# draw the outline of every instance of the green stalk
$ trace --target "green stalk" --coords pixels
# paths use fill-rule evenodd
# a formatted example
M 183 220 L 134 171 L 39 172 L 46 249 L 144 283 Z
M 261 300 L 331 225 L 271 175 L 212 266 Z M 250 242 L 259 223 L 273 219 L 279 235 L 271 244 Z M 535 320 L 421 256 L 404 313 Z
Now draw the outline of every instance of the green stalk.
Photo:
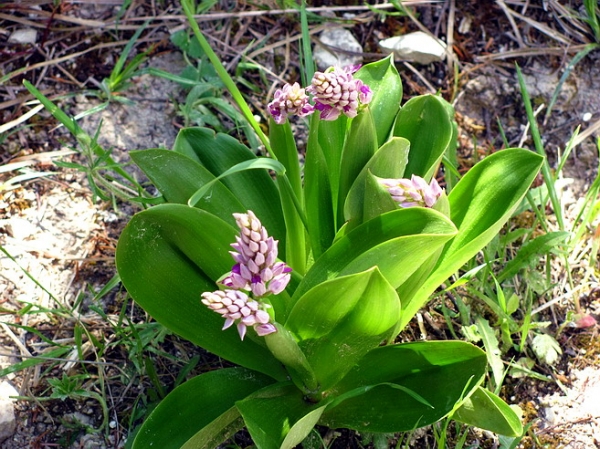
M 195 4 L 194 0 L 180 0 L 189 23 L 201 47 L 208 57 L 220 78 L 238 106 L 241 112 L 252 128 L 256 133 L 263 144 L 269 156 L 276 159 L 271 149 L 269 140 L 260 127 L 244 98 L 231 77 L 226 70 L 219 58 L 212 49 L 210 45 L 202 33 L 197 23 L 194 19 Z
M 561 206 L 554 187 L 553 179 L 543 146 L 536 119 L 534 115 L 530 99 L 520 67 L 516 65 L 518 79 L 523 100 L 531 130 L 532 137 L 534 141 L 536 152 L 545 158 L 541 168 L 544 181 L 547 187 L 553 209 L 555 213 L 560 230 L 564 231 L 565 229 Z

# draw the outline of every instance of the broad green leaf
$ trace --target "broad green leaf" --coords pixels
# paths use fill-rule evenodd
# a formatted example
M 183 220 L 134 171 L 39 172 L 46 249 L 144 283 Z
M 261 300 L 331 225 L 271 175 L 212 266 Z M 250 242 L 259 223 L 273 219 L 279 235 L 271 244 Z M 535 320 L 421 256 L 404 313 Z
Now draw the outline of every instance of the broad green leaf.
M 359 113 L 357 117 L 352 120 L 350 126 L 343 150 L 340 166 L 340 174 L 338 198 L 337 220 L 336 224 L 339 229 L 342 224 L 344 204 L 349 191 L 351 187 L 363 168 L 373 156 L 378 148 L 376 131 L 372 116 L 368 108 Z
M 239 418 L 239 412 L 231 411 L 237 401 L 274 382 L 272 378 L 244 368 L 239 367 L 221 369 L 207 372 L 191 379 L 169 393 L 153 411 L 143 424 L 135 438 L 133 449 L 145 449 L 153 447 L 164 449 L 180 449 L 191 437 L 198 442 L 195 446 L 189 443 L 184 447 L 212 449 L 227 439 L 227 430 L 237 430 L 244 422 L 236 422 Z M 213 430 L 212 434 L 203 433 L 204 441 L 200 440 L 196 434 L 207 426 Z
M 322 416 L 320 423 L 334 428 L 345 427 L 367 432 L 390 432 L 407 431 L 436 422 L 449 413 L 464 394 L 474 388 L 486 371 L 486 356 L 480 349 L 468 343 L 457 341 L 428 341 L 378 347 L 367 354 L 328 394 L 334 398 L 348 392 L 368 386 L 374 386 L 360 395 L 351 397 L 327 409 Z
M 188 201 L 189 207 L 194 207 L 198 201 L 208 194 L 213 185 L 233 175 L 246 172 L 249 170 L 254 170 L 263 169 L 272 170 L 279 176 L 285 175 L 285 168 L 282 164 L 275 160 L 270 158 L 256 158 L 254 159 L 246 160 L 236 164 L 229 168 L 196 191 Z
M 312 428 L 311 424 L 318 420 L 324 405 L 313 404 L 305 401 L 303 393 L 291 382 L 281 382 L 267 387 L 236 403 L 236 405 L 240 411 L 257 449 L 278 449 L 283 448 L 290 449 L 301 442 L 308 434 Z
M 396 115 L 399 109 L 402 98 L 402 85 L 400 77 L 394 63 L 392 55 L 379 61 L 364 65 L 354 76 L 363 81 L 366 85 L 370 87 L 373 93 L 373 98 L 369 104 L 373 117 L 376 129 L 378 146 L 381 146 L 387 139 L 389 135 Z
M 461 406 L 451 417 L 455 420 L 473 426 L 491 431 L 501 435 L 510 436 L 520 436 L 524 430 L 520 419 L 512 408 L 500 398 L 491 392 L 481 387 L 477 387 L 473 393 L 465 400 Z
M 460 268 L 490 241 L 499 231 L 523 198 L 544 160 L 533 152 L 520 149 L 510 149 L 495 153 L 477 164 L 459 181 L 448 197 L 450 205 L 451 217 L 459 232 L 446 246 L 433 272 L 412 297 L 402 296 L 403 308 L 401 326 L 404 327 L 428 299 L 430 294 Z
M 243 171 L 227 177 L 222 180 L 223 184 L 228 188 L 245 208 L 254 212 L 271 235 L 280 242 L 279 249 L 282 259 L 285 259 L 285 243 L 286 233 L 279 192 L 273 180 L 267 170 Z M 228 169 L 239 163 L 256 158 L 254 154 L 245 146 L 229 135 L 218 133 L 206 128 L 186 128 L 179 132 L 173 149 L 199 162 L 215 176 L 219 176 Z
M 452 116 L 446 106 L 446 102 L 440 97 L 432 95 L 422 95 L 411 99 L 403 106 L 397 116 L 392 135 L 406 138 L 411 143 L 409 160 L 404 177 L 409 177 L 413 174 L 420 176 L 429 181 L 434 174 L 446 150 L 452 146 L 453 130 Z
M 132 159 L 144 172 L 169 203 L 186 204 L 191 196 L 202 186 L 215 179 L 214 175 L 197 162 L 177 152 L 159 149 L 151 149 L 139 151 L 131 151 L 130 155 Z M 235 226 L 235 220 L 232 215 L 234 212 L 241 213 L 247 212 L 244 207 L 230 191 L 222 183 L 218 182 L 212 186 L 210 194 L 200 200 L 195 206 L 213 214 L 230 224 Z
M 399 205 L 395 202 L 389 193 L 389 191 L 382 186 L 379 181 L 380 178 L 377 177 L 371 173 L 368 173 L 364 180 L 364 199 L 368 198 L 368 200 L 363 201 L 361 222 L 353 223 L 347 223 L 351 225 L 347 231 L 360 224 L 388 212 L 399 209 Z
M 299 345 L 313 369 L 322 390 L 332 386 L 338 381 L 368 352 L 379 345 L 396 325 L 399 317 L 400 309 L 400 302 L 394 289 L 376 267 L 364 272 L 338 278 L 324 282 L 311 289 L 297 301 L 290 314 L 285 326 L 299 338 Z
M 301 274 L 305 274 L 306 254 L 306 246 L 305 241 L 306 231 L 291 194 L 295 195 L 297 205 L 303 212 L 304 202 L 298 153 L 289 121 L 282 125 L 276 124 L 272 118 L 269 122 L 270 139 L 272 150 L 280 163 L 285 167 L 287 177 L 289 181 L 290 191 L 280 184 L 287 180 L 277 177 L 280 188 L 282 208 L 286 225 L 286 247 L 285 251 L 287 264 Z
M 200 302 L 200 293 L 217 290 L 215 280 L 231 270 L 232 260 L 228 252 L 230 243 L 234 241 L 237 232 L 234 228 L 213 215 L 201 210 L 181 205 L 166 204 L 154 207 L 135 215 L 121 234 L 116 253 L 116 264 L 121 280 L 134 300 L 159 322 L 182 337 L 230 361 L 275 377 L 281 377 L 284 371 L 267 349 L 247 338 L 242 343 L 234 327 L 222 332 L 224 321 L 222 317 L 210 310 Z M 274 308 L 284 307 L 275 302 L 284 295 L 273 297 Z
M 298 151 L 289 121 L 282 125 L 277 125 L 271 117 L 269 124 L 269 137 L 274 155 L 277 159 L 285 168 L 293 190 L 298 198 L 302 198 L 302 187 L 301 174 Z
M 318 135 L 322 125 L 330 122 L 319 121 L 317 117 L 313 114 L 306 152 L 304 177 L 305 183 L 305 203 L 310 243 L 313 253 L 313 257 L 317 259 L 330 246 L 335 234 L 335 223 L 334 204 L 332 200 L 332 188 L 330 181 L 333 175 L 323 152 L 323 148 L 319 143 Z
M 353 219 L 359 224 L 363 221 L 363 211 L 365 207 L 373 208 L 376 206 L 372 203 L 379 203 L 370 196 L 365 196 L 365 184 L 369 173 L 380 178 L 401 178 L 407 163 L 410 144 L 406 139 L 394 137 L 384 144 L 371 158 L 365 165 L 351 187 L 346 200 L 344 210 L 345 221 Z M 364 200 L 369 197 L 369 201 Z
M 318 259 L 308 272 L 294 293 L 293 299 L 296 300 L 317 284 L 339 276 L 361 272 L 376 265 L 393 287 L 397 288 L 430 256 L 455 235 L 456 229 L 448 218 L 433 210 L 415 207 L 395 210 L 370 220 L 337 239 L 330 249 Z
M 307 153 L 312 144 L 319 145 L 325 160 L 331 189 L 331 200 L 333 207 L 334 214 L 337 214 L 337 205 L 340 180 L 340 174 L 342 153 L 346 138 L 346 133 L 349 120 L 345 115 L 341 115 L 337 120 L 331 121 L 321 121 L 318 114 L 313 114 L 310 123 L 310 132 L 307 144 Z M 307 178 L 308 172 L 308 159 L 305 168 L 305 185 L 308 186 Z
M 545 255 L 554 250 L 569 237 L 570 233 L 563 231 L 556 231 L 543 234 L 521 246 L 516 255 L 515 258 L 506 263 L 502 271 L 498 274 L 497 279 L 499 283 L 517 274 L 521 269 L 530 266 L 535 261 L 539 260 L 540 256 Z

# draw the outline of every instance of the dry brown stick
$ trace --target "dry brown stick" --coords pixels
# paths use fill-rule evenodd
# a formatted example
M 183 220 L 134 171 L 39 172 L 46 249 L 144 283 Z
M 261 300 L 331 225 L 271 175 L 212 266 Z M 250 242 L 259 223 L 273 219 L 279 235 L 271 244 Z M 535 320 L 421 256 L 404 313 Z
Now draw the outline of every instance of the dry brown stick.
M 520 14 L 506 7 L 506 12 L 515 17 L 527 23 L 541 32 L 545 34 L 551 38 L 565 44 L 570 45 L 572 42 L 567 38 L 563 35 L 557 31 L 549 27 L 526 16 Z
M 511 16 L 511 11 L 507 6 L 503 0 L 496 0 L 496 4 L 500 7 L 506 16 L 512 28 L 520 48 L 523 48 L 527 47 L 522 38 L 520 32 L 516 23 L 512 15 Z
M 497 60 L 521 57 L 527 57 L 551 54 L 562 55 L 566 52 L 569 53 L 575 53 L 581 50 L 586 46 L 584 43 L 580 45 L 570 45 L 567 47 L 563 47 L 527 48 L 503 52 L 503 53 L 494 54 L 479 56 L 475 57 L 477 61 L 483 62 L 491 60 Z

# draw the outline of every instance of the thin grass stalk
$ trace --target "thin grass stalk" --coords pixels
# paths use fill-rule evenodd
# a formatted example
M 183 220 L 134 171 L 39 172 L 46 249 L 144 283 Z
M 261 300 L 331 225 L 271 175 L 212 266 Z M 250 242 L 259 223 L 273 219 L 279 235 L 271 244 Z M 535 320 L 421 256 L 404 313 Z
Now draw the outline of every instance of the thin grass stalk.
M 521 93 L 529 122 L 536 152 L 545 158 L 541 168 L 543 178 L 548 190 L 548 192 L 560 230 L 565 231 L 564 221 L 560 202 L 555 189 L 553 179 L 542 142 L 536 119 L 533 113 L 531 102 L 520 67 L 516 64 L 516 69 Z
M 274 159 L 276 158 L 271 149 L 269 140 L 260 127 L 248 105 L 237 86 L 208 42 L 201 32 L 197 23 L 194 19 L 194 0 L 182 0 L 181 3 L 189 24 L 193 31 L 201 47 L 206 54 L 226 88 L 229 91 L 244 117 L 256 133 L 265 147 L 268 155 Z
M 301 4 L 300 15 L 301 21 L 302 43 L 301 52 L 302 50 L 302 56 L 301 60 L 304 68 L 302 72 L 302 79 L 303 85 L 308 86 L 314 74 L 314 64 L 312 55 L 312 51 L 310 43 L 310 38 L 306 8 L 306 1 L 302 0 Z

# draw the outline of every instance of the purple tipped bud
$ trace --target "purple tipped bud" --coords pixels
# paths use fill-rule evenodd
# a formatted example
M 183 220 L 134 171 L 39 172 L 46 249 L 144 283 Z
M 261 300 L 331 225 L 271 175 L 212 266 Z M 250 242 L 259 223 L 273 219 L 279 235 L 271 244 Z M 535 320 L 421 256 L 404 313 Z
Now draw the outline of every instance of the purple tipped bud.
M 305 89 L 300 87 L 299 83 L 294 83 L 293 85 L 285 84 L 282 89 L 276 91 L 272 102 L 268 106 L 268 110 L 277 124 L 283 124 L 287 119 L 288 115 L 296 115 L 303 117 L 312 113 L 314 109 L 312 105 L 309 104 Z
M 394 201 L 404 208 L 418 206 L 431 208 L 437 201 L 443 191 L 434 177 L 429 184 L 422 178 L 413 174 L 410 180 L 405 178 L 401 179 L 379 179 L 379 183 L 388 190 Z
M 342 113 L 351 118 L 355 117 L 360 109 L 371 101 L 372 97 L 372 93 L 369 87 L 360 80 L 354 79 L 352 75 L 360 66 L 351 66 L 344 69 L 336 67 L 331 67 L 324 72 L 316 72 L 313 77 L 311 84 L 306 90 L 314 96 L 315 104 L 315 109 L 321 111 L 320 119 L 330 121 L 337 119 Z
M 248 326 L 256 327 L 262 326 L 256 333 L 264 335 L 275 331 L 264 333 L 267 329 L 263 326 L 274 326 L 270 322 L 270 315 L 263 309 L 270 306 L 258 302 L 249 298 L 247 294 L 238 290 L 221 290 L 213 292 L 206 292 L 201 295 L 201 302 L 214 311 L 222 315 L 225 319 L 223 330 L 227 329 L 237 322 L 237 329 L 241 339 L 243 341 Z
M 231 272 L 222 282 L 225 286 L 236 289 L 251 290 L 255 298 L 270 294 L 277 294 L 283 291 L 290 279 L 290 275 L 282 276 L 280 275 L 288 273 L 292 270 L 283 262 L 276 262 L 278 251 L 278 242 L 268 235 L 267 231 L 253 212 L 248 210 L 247 214 L 234 214 L 240 233 L 232 247 L 236 251 L 230 252 L 237 263 L 233 267 Z

